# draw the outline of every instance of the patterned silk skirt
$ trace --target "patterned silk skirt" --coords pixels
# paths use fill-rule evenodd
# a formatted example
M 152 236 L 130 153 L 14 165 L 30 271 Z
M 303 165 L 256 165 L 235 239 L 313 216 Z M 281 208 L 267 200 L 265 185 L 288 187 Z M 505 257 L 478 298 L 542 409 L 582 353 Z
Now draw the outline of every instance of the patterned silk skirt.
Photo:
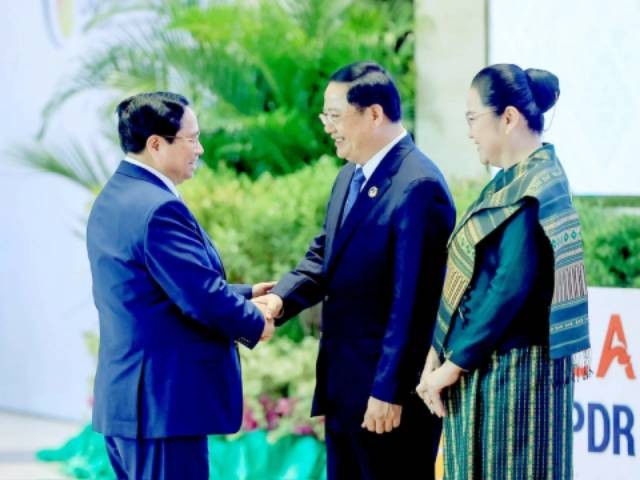
M 572 430 L 573 380 L 571 356 L 556 360 L 549 359 L 547 347 L 534 346 L 514 349 L 500 355 L 494 354 L 486 365 L 465 375 L 444 394 L 448 415 L 444 420 L 444 462 L 446 480 L 563 480 L 572 478 Z

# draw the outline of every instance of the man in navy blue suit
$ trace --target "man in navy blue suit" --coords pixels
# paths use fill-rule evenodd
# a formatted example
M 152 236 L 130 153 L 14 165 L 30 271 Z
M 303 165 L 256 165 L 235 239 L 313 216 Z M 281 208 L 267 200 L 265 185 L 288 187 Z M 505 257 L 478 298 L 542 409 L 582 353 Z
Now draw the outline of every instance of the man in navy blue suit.
M 123 101 L 117 108 L 120 142 L 126 156 L 96 199 L 91 212 L 87 229 L 87 243 L 93 281 L 93 293 L 100 320 L 100 344 L 94 396 L 93 428 L 105 436 L 108 455 L 118 479 L 208 479 L 207 434 L 236 432 L 240 428 L 243 403 L 237 342 L 251 348 L 261 339 L 268 339 L 273 333 L 273 320 L 248 299 L 269 292 L 271 284 L 233 285 L 227 283 L 222 262 L 212 242 L 182 201 L 176 186 L 193 175 L 199 156 L 203 153 L 196 116 L 183 96 L 165 92 L 138 94 Z
M 415 389 L 431 339 L 444 277 L 447 241 L 454 225 L 455 212 L 445 180 L 435 164 L 417 149 L 401 122 L 401 105 L 397 89 L 387 72 L 376 63 L 362 62 L 343 67 L 332 76 L 324 94 L 324 108 L 320 116 L 326 132 L 333 139 L 338 157 L 348 161 L 337 176 L 329 201 L 323 229 L 311 244 L 304 258 L 293 271 L 284 276 L 270 294 L 261 299 L 274 315 L 280 316 L 277 324 L 322 301 L 322 322 L 316 386 L 312 415 L 325 415 L 328 480 L 432 478 L 441 425 L 421 403 Z

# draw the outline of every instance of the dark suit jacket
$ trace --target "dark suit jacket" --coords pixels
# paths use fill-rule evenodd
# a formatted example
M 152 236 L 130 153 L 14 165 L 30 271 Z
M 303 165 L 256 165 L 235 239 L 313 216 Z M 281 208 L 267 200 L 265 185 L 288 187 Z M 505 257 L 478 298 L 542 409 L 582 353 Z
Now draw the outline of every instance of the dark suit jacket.
M 442 287 L 446 257 L 446 243 L 455 222 L 455 211 L 445 181 L 436 166 L 418 150 L 408 135 L 388 152 L 364 187 L 342 227 L 339 222 L 355 165 L 349 163 L 340 172 L 333 187 L 323 228 L 296 269 L 283 277 L 273 291 L 284 299 L 285 319 L 319 302 L 323 301 L 322 330 L 317 368 L 317 380 L 312 415 L 326 414 L 328 424 L 341 429 L 360 429 L 369 395 L 384 401 L 402 404 L 415 387 L 428 350 Z
M 94 395 L 93 426 L 96 431 L 111 436 L 153 438 L 235 432 L 240 428 L 242 413 L 242 395 L 237 340 L 252 348 L 260 338 L 264 324 L 261 314 L 246 298 L 251 297 L 251 287 L 227 285 L 222 264 L 212 243 L 183 203 L 153 174 L 124 160 L 97 198 L 91 212 L 87 229 L 87 243 L 93 281 L 93 292 L 100 319 L 100 345 Z

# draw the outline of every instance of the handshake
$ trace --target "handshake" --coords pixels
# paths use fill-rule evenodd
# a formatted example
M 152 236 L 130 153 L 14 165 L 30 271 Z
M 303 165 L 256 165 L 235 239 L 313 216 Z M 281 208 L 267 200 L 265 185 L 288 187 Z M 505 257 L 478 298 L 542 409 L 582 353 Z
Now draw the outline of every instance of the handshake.
M 251 301 L 260 311 L 264 317 L 265 323 L 263 331 L 260 340 L 266 341 L 272 338 L 275 332 L 275 319 L 281 317 L 283 312 L 283 301 L 279 296 L 270 292 L 276 282 L 263 282 L 252 285 L 252 297 Z

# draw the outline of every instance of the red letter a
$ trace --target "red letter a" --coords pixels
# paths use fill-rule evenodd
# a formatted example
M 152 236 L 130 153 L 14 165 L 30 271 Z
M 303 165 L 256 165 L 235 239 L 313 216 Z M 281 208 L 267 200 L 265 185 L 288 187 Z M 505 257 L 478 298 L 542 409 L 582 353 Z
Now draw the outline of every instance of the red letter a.
M 625 372 L 627 377 L 632 380 L 636 378 L 633 369 L 630 356 L 627 352 L 627 344 L 620 316 L 614 313 L 611 317 L 603 347 L 601 358 L 596 375 L 598 378 L 604 378 L 613 360 L 617 358 L 619 365 L 625 365 Z M 617 339 L 617 345 L 613 347 L 614 339 Z

